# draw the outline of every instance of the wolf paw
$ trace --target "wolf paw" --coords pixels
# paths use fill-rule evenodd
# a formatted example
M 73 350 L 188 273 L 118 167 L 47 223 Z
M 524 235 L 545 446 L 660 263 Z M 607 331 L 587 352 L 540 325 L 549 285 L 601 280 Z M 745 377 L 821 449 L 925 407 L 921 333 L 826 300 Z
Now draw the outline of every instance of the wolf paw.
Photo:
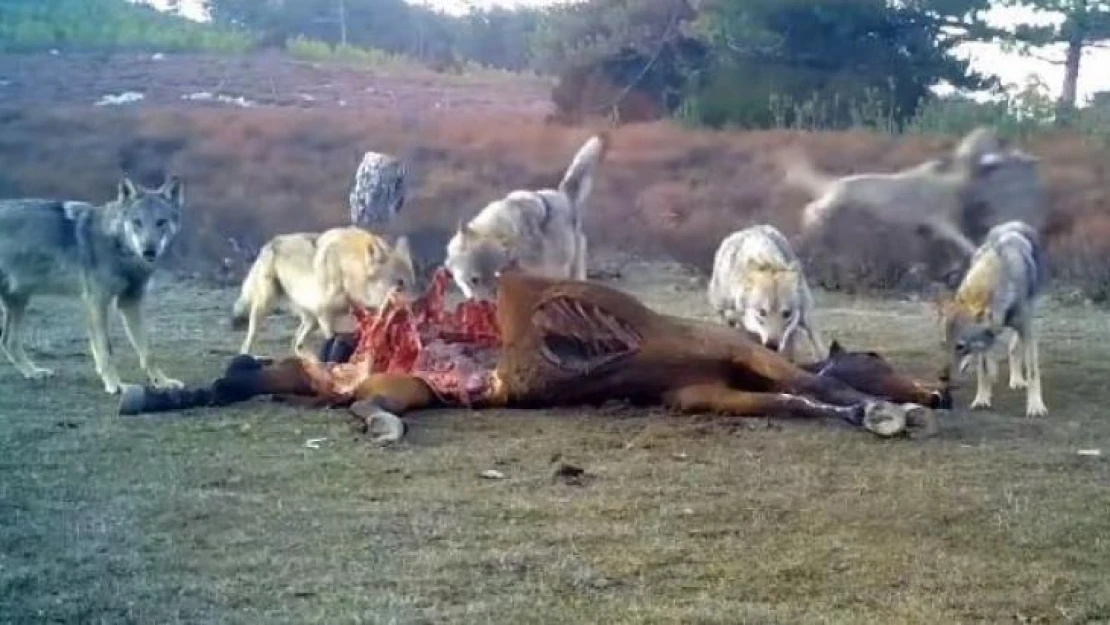
M 121 388 L 121 382 L 118 376 L 102 376 L 102 381 L 104 386 L 105 392 L 111 395 L 114 395 L 120 392 Z
M 1013 390 L 1023 389 L 1027 387 L 1027 381 L 1022 377 L 1011 377 L 1009 381 L 1009 388 Z
M 1034 402 L 1029 402 L 1027 406 L 1026 413 L 1026 417 L 1040 417 L 1047 416 L 1048 412 L 1047 408 L 1042 401 L 1038 401 Z
M 185 385 L 182 381 L 162 375 L 160 376 L 151 376 L 151 381 L 156 388 L 163 389 L 179 389 L 184 388 Z
M 991 408 L 992 400 L 991 398 L 986 398 L 977 396 L 973 400 L 970 405 L 970 409 L 987 409 Z
M 24 378 L 31 380 L 39 380 L 51 377 L 54 375 L 54 371 L 50 369 L 36 366 L 33 366 L 23 372 Z
M 907 425 L 907 414 L 904 408 L 887 402 L 877 401 L 866 404 L 864 410 L 863 425 L 865 429 L 883 438 L 896 436 L 905 432 Z

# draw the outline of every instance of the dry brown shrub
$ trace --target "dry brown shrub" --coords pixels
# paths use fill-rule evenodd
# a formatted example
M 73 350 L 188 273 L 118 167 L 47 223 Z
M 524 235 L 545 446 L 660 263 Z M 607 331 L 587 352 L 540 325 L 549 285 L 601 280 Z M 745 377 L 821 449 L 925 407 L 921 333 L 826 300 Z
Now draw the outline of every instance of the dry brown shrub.
M 525 117 L 449 114 L 423 121 L 418 131 L 408 130 L 399 118 L 362 111 L 274 109 L 169 111 L 151 109 L 136 111 L 0 111 L 0 190 L 6 196 L 33 195 L 105 200 L 114 192 L 116 177 L 126 168 L 147 184 L 157 184 L 167 171 L 186 177 L 190 224 L 176 252 L 176 262 L 195 267 L 218 264 L 229 252 L 228 236 L 259 241 L 278 233 L 341 225 L 348 219 L 347 196 L 359 158 L 368 149 L 398 153 L 412 163 L 417 179 L 398 228 L 424 236 L 416 244 L 432 263 L 442 252 L 442 243 L 460 218 L 469 217 L 487 202 L 515 188 L 555 185 L 575 150 L 593 132 L 589 127 L 553 125 Z M 757 223 L 773 223 L 789 235 L 796 231 L 800 209 L 808 199 L 802 193 L 784 188 L 771 158 L 773 151 L 787 145 L 801 145 L 817 164 L 836 174 L 893 170 L 920 162 L 952 147 L 956 137 L 895 137 L 866 132 L 716 132 L 686 129 L 668 122 L 629 124 L 611 132 L 613 143 L 586 211 L 592 249 L 610 248 L 647 256 L 666 256 L 707 269 L 718 242 L 731 231 Z M 1079 283 L 1092 297 L 1103 298 L 1110 284 L 1110 155 L 1104 147 L 1074 135 L 1051 134 L 1022 143 L 1024 148 L 1042 158 L 1053 213 L 1047 242 L 1057 281 Z M 850 212 L 837 219 L 826 240 L 801 252 L 815 283 L 838 289 L 920 287 L 923 277 L 913 263 L 926 260 L 929 244 L 916 233 L 888 229 Z

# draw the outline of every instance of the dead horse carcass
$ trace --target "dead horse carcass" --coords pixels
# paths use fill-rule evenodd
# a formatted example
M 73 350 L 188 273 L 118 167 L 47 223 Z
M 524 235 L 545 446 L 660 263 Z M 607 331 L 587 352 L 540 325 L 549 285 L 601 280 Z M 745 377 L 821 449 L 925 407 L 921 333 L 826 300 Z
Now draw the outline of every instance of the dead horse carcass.
M 847 352 L 835 346 L 826 361 L 802 368 L 733 329 L 711 323 L 659 314 L 620 290 L 596 282 L 552 279 L 511 272 L 500 277 L 496 305 L 475 311 L 473 302 L 462 303 L 454 313 L 442 311 L 443 290 L 449 278 L 441 271 L 427 296 L 406 305 L 393 301 L 374 314 L 363 314 L 358 347 L 348 363 L 334 364 L 293 357 L 275 362 L 242 355 L 233 359 L 223 376 L 207 387 L 179 390 L 126 386 L 120 403 L 121 415 L 223 405 L 265 394 L 307 405 L 347 407 L 372 431 L 385 431 L 380 440 L 396 440 L 405 432 L 399 415 L 418 409 L 465 405 L 475 408 L 537 408 L 594 404 L 620 399 L 635 405 L 660 405 L 685 413 L 713 413 L 737 416 L 793 416 L 809 418 L 836 418 L 882 437 L 932 435 L 938 427 L 932 409 L 949 408 L 952 401 L 946 385 L 931 388 L 897 373 L 877 353 Z M 481 310 L 488 312 L 492 333 L 482 330 Z

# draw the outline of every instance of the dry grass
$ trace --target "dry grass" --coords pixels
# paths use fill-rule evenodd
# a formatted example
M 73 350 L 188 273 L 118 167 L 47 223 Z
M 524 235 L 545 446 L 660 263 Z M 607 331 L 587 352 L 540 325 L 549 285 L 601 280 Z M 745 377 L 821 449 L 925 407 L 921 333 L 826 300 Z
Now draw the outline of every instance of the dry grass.
M 0 118 L 0 195 L 58 195 L 101 200 L 108 197 L 122 168 L 154 183 L 169 169 L 187 177 L 192 225 L 178 250 L 178 261 L 217 261 L 228 253 L 227 235 L 259 241 L 276 233 L 345 223 L 348 192 L 359 157 L 367 149 L 395 152 L 412 163 L 415 194 L 407 205 L 405 229 L 424 232 L 425 254 L 441 254 L 444 231 L 508 189 L 555 184 L 575 149 L 588 136 L 588 129 L 544 124 L 529 116 L 453 112 L 426 118 L 416 127 L 397 117 L 360 110 L 227 109 L 112 111 L 9 111 Z M 614 144 L 589 209 L 588 226 L 594 245 L 670 257 L 704 269 L 725 232 L 764 221 L 794 232 L 804 196 L 783 187 L 770 153 L 785 144 L 801 144 L 819 164 L 834 172 L 889 171 L 933 156 L 949 148 L 955 138 L 921 137 L 898 138 L 870 133 L 698 132 L 665 123 L 629 125 L 613 132 Z M 1051 258 L 1063 283 L 1072 282 L 1097 301 L 1110 291 L 1110 213 L 1109 152 L 1079 136 L 1040 136 L 1023 147 L 1043 158 L 1055 221 L 1062 224 L 1048 241 Z M 829 242 L 809 252 L 812 279 L 826 288 L 841 290 L 921 286 L 908 261 L 927 257 L 925 242 L 913 233 L 888 230 L 850 217 L 839 221 Z
M 1078 457 L 1076 449 L 1107 446 L 1110 428 L 1103 414 L 1110 330 L 1101 319 L 1072 308 L 1046 311 L 1043 356 L 1050 417 L 1032 422 L 1021 416 L 1023 396 L 1000 389 L 997 413 L 952 412 L 939 438 L 925 443 L 883 442 L 834 424 L 676 417 L 625 410 L 532 412 L 429 412 L 411 417 L 412 438 L 393 450 L 370 449 L 337 413 L 299 411 L 258 401 L 230 409 L 144 419 L 120 419 L 94 377 L 76 305 L 41 300 L 33 307 L 33 356 L 60 373 L 51 384 L 28 385 L 5 363 L 0 368 L 0 447 L 0 622 L 535 623 L 1090 623 L 1110 620 L 1110 467 L 1105 458 Z M 158 353 L 174 355 L 168 372 L 194 382 L 209 378 L 241 338 L 221 329 L 233 292 L 167 282 L 156 287 L 152 313 Z M 819 293 L 819 320 L 832 336 L 887 352 L 899 365 L 924 374 L 932 369 L 930 317 L 921 305 L 866 301 Z M 702 294 L 688 276 L 660 265 L 630 266 L 621 285 L 657 308 L 700 316 Z M 583 487 L 552 482 L 553 457 L 584 467 L 596 477 Z M 271 327 L 260 349 L 281 354 L 292 326 L 288 319 Z M 117 326 L 112 329 L 125 378 L 135 379 L 136 363 Z M 477 474 L 492 467 L 508 475 L 504 481 L 481 480 Z M 326 438 L 318 450 L 304 447 L 310 438 Z M 970 389 L 962 389 L 956 399 L 966 407 Z

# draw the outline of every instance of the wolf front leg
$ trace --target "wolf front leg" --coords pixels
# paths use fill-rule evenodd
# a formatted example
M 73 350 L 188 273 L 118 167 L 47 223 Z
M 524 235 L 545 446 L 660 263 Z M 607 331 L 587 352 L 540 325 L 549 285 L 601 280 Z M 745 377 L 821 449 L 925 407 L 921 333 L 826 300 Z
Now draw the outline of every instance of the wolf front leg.
M 970 256 L 976 252 L 976 247 L 955 225 L 943 219 L 931 222 L 927 226 L 932 228 L 934 233 L 938 236 L 946 239 L 957 245 L 966 256 Z
M 1021 339 L 1021 343 L 1025 349 L 1024 359 L 1029 371 L 1029 379 L 1027 389 L 1027 403 L 1026 414 L 1030 417 L 1046 416 L 1048 411 L 1043 399 L 1037 334 L 1034 322 L 1030 319 L 1024 326 Z
M 1016 332 L 1011 339 L 1008 350 L 1009 358 L 1009 370 L 1010 374 L 1009 383 L 1009 388 L 1015 390 L 1025 388 L 1028 382 L 1027 381 L 1024 368 L 1024 352 L 1026 348 L 1022 341 L 1020 333 Z
M 122 298 L 118 300 L 117 307 L 123 322 L 125 333 L 138 356 L 140 368 L 146 373 L 150 381 L 158 388 L 183 388 L 184 384 L 180 381 L 169 377 L 151 360 L 149 341 L 146 331 L 141 305 L 141 301 L 137 298 Z
M 86 288 L 83 298 L 86 309 L 90 347 L 98 375 L 102 380 L 106 393 L 115 394 L 120 391 L 120 380 L 118 372 L 112 359 L 111 349 L 107 333 L 107 318 L 110 301 L 109 296 L 94 286 Z
M 976 364 L 977 392 L 970 405 L 971 409 L 990 408 L 992 403 L 992 386 L 997 368 L 988 352 L 982 352 L 974 356 Z

